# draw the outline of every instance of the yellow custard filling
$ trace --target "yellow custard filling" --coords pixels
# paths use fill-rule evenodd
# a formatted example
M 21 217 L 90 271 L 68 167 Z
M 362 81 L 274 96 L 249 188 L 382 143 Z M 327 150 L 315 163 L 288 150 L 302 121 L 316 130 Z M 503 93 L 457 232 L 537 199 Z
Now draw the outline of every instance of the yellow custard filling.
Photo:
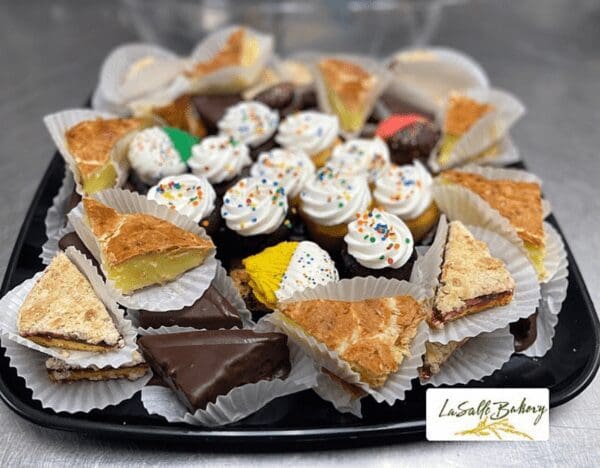
M 456 144 L 460 137 L 448 134 L 443 136 L 443 137 L 438 156 L 438 160 L 441 165 L 444 165 L 448 163 L 453 150 Z
M 194 251 L 180 251 L 175 254 L 163 253 L 156 253 L 146 254 L 113 266 L 106 266 L 107 277 L 114 282 L 116 287 L 126 295 L 136 290 L 155 284 L 163 284 L 175 279 L 187 271 L 203 263 L 206 253 Z
M 104 167 L 92 173 L 89 177 L 83 178 L 82 183 L 84 192 L 89 195 L 102 190 L 114 187 L 117 179 L 117 172 L 112 162 L 108 162 Z
M 528 257 L 532 263 L 540 281 L 544 280 L 547 276 L 547 272 L 544 265 L 544 260 L 546 256 L 546 250 L 544 245 L 538 246 L 532 244 L 528 242 L 524 242 L 524 246 L 527 252 Z
M 349 132 L 358 132 L 362 127 L 364 118 L 363 112 L 350 110 L 332 89 L 327 92 L 329 104 L 330 103 L 333 113 L 337 115 L 340 121 L 341 128 Z

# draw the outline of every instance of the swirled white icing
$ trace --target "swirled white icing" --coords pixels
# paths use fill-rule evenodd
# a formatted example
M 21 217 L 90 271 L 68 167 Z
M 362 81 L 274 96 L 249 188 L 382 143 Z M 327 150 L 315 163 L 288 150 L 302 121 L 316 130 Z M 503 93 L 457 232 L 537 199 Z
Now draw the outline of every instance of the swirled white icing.
M 399 166 L 392 165 L 377 179 L 375 189 L 373 194 L 377 205 L 382 207 L 386 211 L 396 215 L 405 220 L 412 220 L 421 215 L 432 204 L 432 177 L 422 163 L 416 160 L 412 164 Z
M 374 183 L 390 164 L 390 157 L 389 150 L 385 142 L 379 136 L 371 139 L 351 139 L 335 147 L 332 155 L 326 164 L 344 173 L 354 175 L 362 174 L 368 176 L 369 182 Z
M 218 123 L 218 127 L 221 133 L 231 137 L 252 147 L 255 147 L 267 141 L 275 132 L 279 123 L 279 115 L 277 111 L 271 109 L 264 104 L 256 101 L 242 102 L 228 108 L 224 115 Z
M 328 167 L 324 167 L 319 170 L 313 178 L 309 180 L 301 194 L 301 209 L 303 213 L 318 224 L 326 226 L 332 226 L 350 222 L 360 212 L 366 210 L 372 201 L 366 177 L 362 176 L 351 176 L 339 173 Z
M 194 174 L 206 177 L 211 183 L 216 184 L 230 180 L 239 175 L 243 168 L 252 163 L 247 145 L 227 136 L 222 135 L 220 136 L 213 136 L 204 138 L 200 143 L 192 146 L 192 157 L 188 160 L 188 164 Z
M 221 214 L 225 221 L 228 228 L 243 236 L 249 236 L 272 233 L 280 227 L 286 216 L 288 209 L 287 197 L 283 188 L 279 183 L 266 178 L 248 177 L 240 180 L 227 190 L 223 198 L 223 205 L 221 209 Z
M 410 259 L 413 252 L 414 242 L 410 230 L 400 218 L 396 216 L 377 209 L 358 214 L 357 219 L 348 225 L 348 233 L 344 238 L 349 254 L 359 263 L 366 268 L 375 269 L 392 268 L 396 269 L 402 267 Z
M 303 111 L 288 116 L 280 125 L 276 139 L 277 143 L 284 147 L 303 149 L 310 156 L 316 155 L 332 145 L 337 140 L 339 129 L 339 122 L 336 116 L 330 115 L 315 111 Z
M 207 217 L 214 211 L 216 195 L 212 186 L 206 178 L 188 174 L 175 176 L 169 176 L 160 180 L 158 184 L 150 188 L 147 194 L 148 199 L 153 200 L 162 205 L 166 205 L 182 214 L 187 216 L 198 222 Z
M 299 149 L 283 149 L 277 148 L 270 151 L 261 153 L 257 161 L 251 168 L 250 172 L 253 177 L 265 177 L 272 180 L 277 181 L 283 186 L 289 199 L 292 199 L 298 195 L 307 182 L 314 174 L 316 169 L 312 161 L 305 152 Z

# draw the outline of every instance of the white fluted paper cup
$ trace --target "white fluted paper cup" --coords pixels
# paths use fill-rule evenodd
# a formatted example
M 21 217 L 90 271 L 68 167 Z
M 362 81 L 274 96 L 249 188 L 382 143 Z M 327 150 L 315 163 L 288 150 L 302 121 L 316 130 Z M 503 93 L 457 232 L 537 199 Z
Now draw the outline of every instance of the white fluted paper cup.
M 246 384 L 232 389 L 228 394 L 219 396 L 214 403 L 210 402 L 204 410 L 200 409 L 191 414 L 171 389 L 160 386 L 146 386 L 142 391 L 141 398 L 144 406 L 148 413 L 161 416 L 170 422 L 183 422 L 194 425 L 200 425 L 212 427 L 226 425 L 240 420 L 254 413 L 276 398 L 296 393 L 314 387 L 317 383 L 317 377 L 318 373 L 312 361 L 296 346 L 289 343 L 291 367 L 290 373 L 286 379 L 263 380 L 256 383 Z
M 107 288 L 114 300 L 130 309 L 138 310 L 165 311 L 177 310 L 190 305 L 200 298 L 215 277 L 217 266 L 214 249 L 200 266 L 186 272 L 178 278 L 166 284 L 150 286 L 126 295 L 122 294 L 110 279 L 106 281 Z M 143 213 L 157 217 L 204 238 L 208 239 L 204 229 L 188 217 L 181 214 L 165 205 L 161 205 L 137 193 L 119 189 L 108 189 L 93 195 L 94 198 L 124 214 Z M 83 242 L 97 260 L 101 263 L 100 249 L 92 232 L 85 222 L 83 203 L 81 203 L 68 214 L 68 219 Z M 101 264 L 105 277 L 107 276 Z
M 53 357 L 60 359 L 68 363 L 86 367 L 93 365 L 100 367 L 118 367 L 123 364 L 131 361 L 133 352 L 138 350 L 136 339 L 137 332 L 129 320 L 124 317 L 124 312 L 112 298 L 92 262 L 73 247 L 69 247 L 65 252 L 67 256 L 87 279 L 98 297 L 106 307 L 122 337 L 122 341 L 117 349 L 101 353 L 82 351 L 68 350 L 43 346 L 19 335 L 18 328 L 18 319 L 21 306 L 32 289 L 44 272 L 39 272 L 10 291 L 0 300 L 0 309 L 4 311 L 0 316 L 0 329 L 2 336 L 18 344 Z
M 274 45 L 274 37 L 246 26 L 232 25 L 217 31 L 202 40 L 194 49 L 190 55 L 187 68 L 188 72 L 192 70 L 195 63 L 211 60 L 214 56 L 222 50 L 231 34 L 241 28 L 257 43 L 259 49 L 257 58 L 252 64 L 224 67 L 199 77 L 188 74 L 191 92 L 200 93 L 232 93 L 239 92 L 253 85 L 258 79 L 262 71 L 272 56 Z
M 514 338 L 508 326 L 491 332 L 483 333 L 470 339 L 461 347 L 454 351 L 448 360 L 442 364 L 439 373 L 432 375 L 430 379 L 421 380 L 421 384 L 430 384 L 435 387 L 443 385 L 465 384 L 472 381 L 479 381 L 492 374 L 503 366 L 510 358 L 514 351 Z
M 515 283 L 515 289 L 512 301 L 508 305 L 496 307 L 451 321 L 445 323 L 442 328 L 432 328 L 429 333 L 430 341 L 446 344 L 451 341 L 460 341 L 465 338 L 473 337 L 485 332 L 489 332 L 502 328 L 519 319 L 528 317 L 535 312 L 540 298 L 540 289 L 534 268 L 519 248 L 506 239 L 496 233 L 477 226 L 465 225 L 475 238 L 486 243 L 492 256 L 502 260 Z M 411 276 L 411 281 L 418 281 L 427 292 L 432 301 L 438 285 L 443 261 L 443 255 L 447 234 L 446 218 L 442 216 L 434 242 L 426 254 L 415 262 Z
M 568 262 L 565 248 L 560 236 L 552 226 L 548 225 L 548 247 L 556 248 L 560 251 L 558 255 L 559 263 L 553 276 L 549 281 L 541 285 L 541 295 L 536 322 L 537 336 L 535 342 L 528 348 L 521 353 L 531 357 L 542 357 L 551 349 L 555 332 L 555 328 L 558 322 L 558 315 L 561 311 L 562 305 L 566 297 L 568 285 Z
M 128 103 L 158 93 L 168 88 L 173 81 L 183 70 L 185 66 L 185 61 L 174 53 L 157 45 L 142 43 L 123 44 L 116 48 L 108 55 L 103 63 L 100 73 L 99 81 L 95 94 L 96 98 L 93 102 L 97 107 L 95 109 L 106 111 L 116 110 L 119 115 L 127 115 L 129 111 Z
M 64 235 L 74 230 L 66 222 L 65 214 L 67 204 L 75 186 L 72 172 L 65 165 L 65 173 L 59 191 L 53 199 L 51 207 L 47 211 L 45 219 L 46 236 L 47 240 L 42 246 L 42 250 L 40 257 L 44 265 L 48 265 L 59 249 L 58 242 Z
M 329 375 L 323 372 L 320 372 L 317 379 L 317 386 L 312 390 L 324 400 L 330 402 L 339 413 L 350 413 L 362 419 L 362 409 L 361 398 L 357 398 L 352 395 L 338 382 Z
M 483 116 L 476 122 L 456 142 L 447 161 L 440 163 L 438 156 L 439 149 L 443 141 L 442 137 L 429 158 L 429 165 L 435 172 L 452 167 L 462 165 L 476 157 L 496 142 L 502 139 L 525 112 L 525 107 L 516 97 L 505 91 L 497 89 L 484 89 L 479 88 L 468 90 L 464 94 L 480 102 L 488 103 L 494 106 L 493 110 Z M 438 119 L 442 127 L 445 120 L 445 109 L 440 112 Z
M 482 155 L 477 156 L 472 162 L 474 164 L 488 166 L 506 166 L 520 162 L 522 159 L 519 151 L 511 137 L 507 134 L 496 143 L 495 142 L 491 150 L 488 154 L 486 150 Z
M 433 113 L 438 111 L 452 91 L 465 91 L 472 88 L 489 88 L 489 80 L 483 68 L 471 57 L 457 50 L 441 47 L 428 47 L 415 49 L 402 50 L 392 55 L 386 62 L 394 76 L 393 85 L 393 92 L 405 101 L 413 105 Z
M 497 233 L 507 239 L 521 250 L 527 256 L 523 241 L 518 235 L 516 230 L 509 221 L 477 194 L 457 184 L 445 184 L 436 178 L 432 187 L 432 194 L 439 209 L 451 220 L 459 220 L 465 224 L 475 225 Z M 544 230 L 546 241 L 546 254 L 544 259 L 545 277 L 541 278 L 540 282 L 545 282 L 554 275 L 559 263 L 559 250 L 556 245 L 552 244 L 552 239 L 548 236 L 549 224 L 544 222 Z M 544 215 L 550 212 L 551 208 L 549 203 L 543 203 L 542 207 Z M 515 171 L 515 170 L 492 168 L 480 168 L 485 170 L 500 171 Z
M 33 350 L 4 338 L 1 345 L 5 348 L 5 355 L 9 358 L 10 366 L 16 369 L 18 375 L 24 379 L 26 387 L 32 390 L 32 398 L 39 401 L 44 408 L 56 411 L 69 413 L 88 412 L 94 409 L 102 409 L 112 405 L 116 405 L 132 397 L 144 387 L 153 376 L 150 370 L 141 378 L 132 381 L 125 378 L 102 381 L 80 381 L 68 383 L 56 383 L 50 380 L 45 365 L 48 355 Z
M 343 123 L 340 119 L 340 134 L 347 138 L 351 138 L 359 135 L 365 123 L 371 114 L 378 99 L 388 85 L 391 77 L 386 68 L 379 62 L 371 58 L 357 55 L 341 54 L 320 54 L 322 55 L 313 57 L 313 61 L 310 65 L 315 79 L 315 86 L 319 108 L 324 112 L 331 114 L 336 114 L 331 106 L 328 96 L 327 88 L 318 64 L 322 59 L 337 59 L 349 62 L 358 65 L 375 77 L 376 81 L 369 93 L 365 102 L 365 109 L 360 128 L 355 130 L 349 129 L 343 127 Z
M 116 115 L 89 109 L 70 109 L 51 114 L 44 117 L 44 122 L 58 150 L 64 159 L 67 166 L 74 175 L 75 186 L 78 193 L 83 194 L 83 192 L 80 174 L 76 164 L 74 155 L 70 152 L 66 138 L 66 132 L 72 127 L 84 121 L 99 119 L 110 119 L 117 118 Z M 114 146 L 112 151 L 111 158 L 114 163 L 117 174 L 117 178 L 115 186 L 120 187 L 126 181 L 128 174 L 128 166 L 127 153 L 130 142 L 135 132 L 131 131 L 118 141 Z
M 418 376 L 418 369 L 428 336 L 428 327 L 425 320 L 418 326 L 416 334 L 410 347 L 410 355 L 405 357 L 396 373 L 389 375 L 386 382 L 382 387 L 375 389 L 360 380 L 360 375 L 351 369 L 350 365 L 339 357 L 339 354 L 289 322 L 282 313 L 277 311 L 263 318 L 288 336 L 293 342 L 297 344 L 316 362 L 319 367 L 323 367 L 347 382 L 360 388 L 370 395 L 378 402 L 384 401 L 390 405 L 404 398 L 405 392 L 412 388 L 412 380 Z M 284 301 L 289 302 L 322 299 L 346 301 L 355 301 L 378 297 L 388 297 L 400 295 L 410 295 L 418 301 L 426 300 L 425 290 L 419 285 L 407 282 L 383 278 L 363 277 L 343 280 L 300 291 Z
M 252 328 L 255 324 L 252 318 L 251 312 L 248 310 L 244 301 L 240 295 L 231 278 L 227 273 L 220 261 L 217 261 L 216 273 L 211 285 L 215 287 L 224 298 L 235 308 L 239 315 L 244 328 Z M 131 316 L 133 324 L 137 327 L 140 334 L 145 334 L 152 329 L 146 329 L 139 326 L 138 315 L 138 311 L 130 309 L 126 312 Z M 196 330 L 192 327 L 184 327 L 176 326 L 164 327 L 158 328 L 169 328 L 171 332 L 184 331 L 191 331 Z

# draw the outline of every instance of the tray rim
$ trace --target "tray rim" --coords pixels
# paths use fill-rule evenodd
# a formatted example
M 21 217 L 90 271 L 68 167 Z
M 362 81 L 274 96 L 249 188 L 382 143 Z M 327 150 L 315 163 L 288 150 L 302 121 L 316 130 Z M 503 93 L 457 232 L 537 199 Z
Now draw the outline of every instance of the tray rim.
M 260 439 L 268 439 L 271 444 L 303 443 L 321 441 L 338 441 L 350 439 L 367 444 L 375 438 L 382 442 L 399 435 L 422 437 L 425 432 L 425 420 L 371 425 L 332 428 L 273 430 L 249 429 L 245 430 L 233 429 L 215 429 L 205 430 L 190 426 L 174 425 L 169 426 L 155 425 L 121 424 L 110 422 L 100 422 L 74 418 L 70 415 L 54 414 L 33 407 L 13 393 L 4 382 L 4 375 L 0 371 L 0 398 L 10 409 L 21 417 L 40 426 L 70 432 L 84 432 L 108 437 L 125 436 L 131 439 L 178 441 L 182 443 L 197 442 L 208 442 L 212 444 L 251 444 Z M 581 285 L 582 299 L 592 320 L 595 347 L 593 357 L 586 367 L 570 385 L 550 394 L 550 407 L 559 406 L 578 396 L 594 379 L 600 366 L 600 320 L 590 296 L 588 289 L 570 248 L 556 220 L 553 224 L 563 239 L 569 262 L 570 280 L 576 280 Z M 56 152 L 50 161 L 32 198 L 9 259 L 0 290 L 0 298 L 8 291 L 10 281 L 16 269 L 18 258 L 21 252 L 26 234 L 30 228 L 34 216 L 35 210 L 47 186 L 50 174 L 60 155 Z

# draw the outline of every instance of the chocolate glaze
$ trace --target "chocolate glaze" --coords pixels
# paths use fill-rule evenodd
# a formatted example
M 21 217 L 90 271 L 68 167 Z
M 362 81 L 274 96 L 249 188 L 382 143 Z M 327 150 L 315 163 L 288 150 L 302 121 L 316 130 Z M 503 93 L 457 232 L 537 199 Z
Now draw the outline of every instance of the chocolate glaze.
M 211 285 L 200 298 L 192 305 L 176 311 L 156 312 L 141 310 L 137 313 L 140 326 L 144 328 L 158 328 L 162 326 L 176 326 L 191 327 L 201 329 L 217 330 L 223 328 L 241 327 L 242 323 L 239 315 L 237 311 L 215 287 Z
M 206 408 L 207 404 L 216 400 L 219 395 L 225 395 L 231 390 L 242 385 L 275 378 L 287 378 L 291 367 L 287 345 L 287 337 L 279 333 L 256 333 L 251 330 L 216 330 L 142 336 L 137 342 L 146 360 L 158 376 L 174 390 L 180 399 L 191 412 Z
M 58 247 L 64 252 L 68 247 L 72 246 L 92 261 L 93 264 L 96 268 L 100 275 L 104 278 L 104 276 L 96 259 L 85 245 L 76 232 L 71 232 L 62 237 L 58 242 Z
M 438 126 L 428 121 L 424 122 L 416 122 L 398 131 L 385 140 L 389 148 L 392 162 L 400 165 L 405 164 L 410 164 L 416 159 L 425 162 L 437 143 L 441 134 Z
M 227 108 L 236 104 L 242 100 L 241 94 L 224 94 L 222 95 L 198 95 L 193 97 L 192 101 L 196 109 L 199 116 L 203 122 L 209 135 L 218 133 L 217 123 L 223 116 Z
M 520 319 L 516 322 L 510 324 L 510 332 L 514 335 L 515 351 L 520 352 L 528 348 L 533 344 L 537 337 L 537 319 L 538 311 L 526 318 Z
M 353 256 L 349 254 L 346 247 L 344 247 L 341 252 L 340 261 L 342 264 L 339 270 L 343 278 L 352 278 L 357 276 L 364 277 L 370 276 L 383 277 L 390 279 L 405 280 L 409 280 L 412 271 L 413 265 L 417 258 L 416 250 L 413 249 L 412 255 L 406 263 L 401 267 L 396 269 L 394 268 L 372 269 L 365 267 L 359 263 Z
M 277 110 L 282 118 L 300 109 L 300 99 L 296 97 L 295 88 L 292 83 L 284 82 L 270 87 L 259 93 L 254 98 L 254 100 L 261 102 L 273 109 Z

